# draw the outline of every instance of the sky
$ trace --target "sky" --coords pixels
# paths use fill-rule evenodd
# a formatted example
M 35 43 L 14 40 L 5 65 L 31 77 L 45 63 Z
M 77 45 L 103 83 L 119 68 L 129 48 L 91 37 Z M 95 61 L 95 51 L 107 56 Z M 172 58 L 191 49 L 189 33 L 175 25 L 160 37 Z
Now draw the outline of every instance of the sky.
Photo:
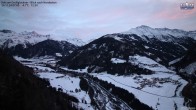
M 62 40 L 68 37 L 77 37 L 85 41 L 99 37 L 103 36 L 102 35 L 114 33 L 123 32 L 141 25 L 146 25 L 155 28 L 162 28 L 181 29 L 189 31 L 190 30 L 196 30 L 196 9 L 190 10 L 180 10 L 180 4 L 186 2 L 185 0 L 1 0 L 0 11 L 0 29 L 8 29 L 12 30 L 16 32 L 29 31 L 35 31 L 41 34 L 51 34 L 51 36 L 57 39 Z M 30 6 L 28 7 L 21 6 L 17 7 L 12 7 L 2 6 L 3 1 L 37 1 L 35 2 L 44 1 L 50 1 L 57 2 L 54 4 L 40 4 L 35 7 Z M 186 0 L 188 2 L 196 4 L 196 0 Z

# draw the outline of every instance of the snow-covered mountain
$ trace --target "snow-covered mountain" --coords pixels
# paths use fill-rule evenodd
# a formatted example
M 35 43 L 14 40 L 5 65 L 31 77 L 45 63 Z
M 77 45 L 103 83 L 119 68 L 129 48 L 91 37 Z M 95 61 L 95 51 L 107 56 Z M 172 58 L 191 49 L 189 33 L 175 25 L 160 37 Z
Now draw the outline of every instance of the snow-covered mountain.
M 51 87 L 48 85 L 44 85 L 48 88 L 54 87 L 53 91 L 57 90 L 63 93 L 65 93 L 73 97 L 63 98 L 63 101 L 70 100 L 73 108 L 82 109 L 87 109 L 91 110 L 98 109 L 108 110 L 112 109 L 127 110 L 131 109 L 140 110 L 167 110 L 188 109 L 187 106 L 191 107 L 195 107 L 195 85 L 194 83 L 190 85 L 188 81 L 192 79 L 193 78 L 195 82 L 195 77 L 188 77 L 181 72 L 190 75 L 190 73 L 194 75 L 196 58 L 195 51 L 196 40 L 194 40 L 194 31 L 187 32 L 182 30 L 162 28 L 151 28 L 147 26 L 141 26 L 124 33 L 109 34 L 96 39 L 85 45 L 80 47 L 75 45 L 84 45 L 79 40 L 71 39 L 73 40 L 67 39 L 67 41 L 58 41 L 50 39 L 35 41 L 31 36 L 39 36 L 39 34 L 32 32 L 24 32 L 19 34 L 22 35 L 15 38 L 23 37 L 21 39 L 12 41 L 18 43 L 18 44 L 12 46 L 8 39 L 7 48 L 4 48 L 4 52 L 8 52 L 14 55 L 22 56 L 23 58 L 15 56 L 15 59 L 34 70 L 36 76 L 45 80 L 43 81 L 49 81 Z M 13 78 L 11 73 L 5 76 L 12 79 L 20 79 L 22 80 L 21 84 L 15 85 L 18 87 L 23 87 L 24 83 L 22 82 L 35 81 L 31 79 L 25 81 L 27 75 L 16 75 L 19 66 L 11 65 L 11 70 L 4 57 L 0 57 L 1 70 L 6 68 L 7 69 L 1 73 L 10 73 L 15 71 Z M 10 30 L 2 30 L 0 32 L 4 37 L 12 38 L 12 35 L 20 35 Z M 53 57 L 53 55 L 60 56 L 67 56 L 59 62 Z M 172 66 L 179 70 L 176 72 L 172 69 L 167 67 Z M 3 85 L 1 90 L 7 90 L 8 94 L 10 92 Z M 13 81 L 2 79 L 3 84 L 7 81 Z M 31 92 L 38 94 L 35 89 Z M 28 34 L 29 39 L 25 39 Z M 58 62 L 60 66 L 56 66 Z M 187 81 L 183 79 L 189 78 Z M 50 55 L 49 57 L 44 55 Z M 29 59 L 25 59 L 26 56 Z M 91 74 L 87 74 L 88 71 Z
M 187 91 L 195 91 L 195 89 L 183 89 L 188 83 L 188 81 L 185 81 L 183 77 L 169 67 L 169 62 L 175 59 L 181 58 L 171 63 L 177 62 L 183 59 L 182 56 L 186 56 L 186 52 L 196 44 L 195 36 L 193 31 L 189 32 L 181 30 L 175 29 L 171 29 L 163 28 L 165 29 L 156 28 L 154 29 L 147 26 L 140 26 L 129 31 L 125 33 L 118 33 L 105 35 L 79 48 L 59 62 L 60 65 L 69 70 L 72 70 L 80 72 L 85 71 L 91 74 L 88 74 L 95 77 L 101 80 L 105 81 L 123 89 L 129 91 L 129 93 L 133 93 L 140 101 L 156 110 L 166 110 L 189 109 L 185 106 L 195 107 L 191 105 L 191 104 L 195 104 L 195 98 L 190 97 L 195 95 Z M 192 62 L 189 64 L 182 67 L 189 67 L 188 70 L 192 69 L 194 63 Z M 187 60 L 194 61 L 193 58 L 191 59 L 187 56 L 185 60 L 180 64 L 185 64 Z M 186 93 L 188 93 L 188 99 L 184 99 L 183 95 L 187 97 Z M 194 51 L 191 51 L 193 56 L 195 56 Z M 188 101 L 192 102 L 190 104 L 186 103 Z M 184 91 L 182 97 L 182 90 Z
M 62 56 L 70 54 L 73 50 L 75 50 L 78 46 L 71 43 L 69 43 L 75 41 L 77 41 L 74 43 L 80 45 L 82 44 L 80 40 L 74 39 L 76 40 L 72 39 L 73 40 L 67 39 L 68 40 L 67 41 L 61 41 L 53 40 L 50 35 L 41 35 L 35 32 L 36 31 L 31 32 L 27 32 L 27 31 L 19 33 L 9 30 L 1 30 L 0 33 L 0 48 L 11 55 L 15 55 L 27 58 L 43 56 L 47 55 L 54 56 Z M 69 42 L 66 42 L 68 41 L 71 41 Z
M 19 44 L 22 45 L 23 45 L 24 49 L 25 47 L 26 49 L 27 45 L 33 45 L 40 42 L 45 40 L 50 39 L 50 35 L 43 35 L 39 34 L 34 31 L 30 32 L 25 31 L 20 33 L 17 33 L 13 31 L 9 30 L 1 30 L 0 33 L 0 46 L 3 48 L 10 48 L 15 46 Z
M 13 49 L 12 53 L 12 55 L 16 55 L 20 56 L 24 58 L 28 58 L 44 56 L 54 56 L 61 57 L 69 55 L 71 52 L 78 48 L 78 47 L 66 41 L 61 41 L 49 40 L 45 40 L 36 44 L 23 49 L 21 48 L 18 49 L 18 46 Z M 10 50 L 12 50 L 12 49 L 13 48 L 9 49 Z M 23 50 L 20 50 L 21 49 Z
M 25 31 L 20 33 L 17 33 L 11 30 L 0 30 L 0 46 L 3 46 L 4 48 L 8 47 L 9 48 L 15 46 L 19 44 L 22 44 L 25 48 L 27 44 L 29 44 L 33 45 L 40 42 L 45 40 L 50 39 L 57 40 L 54 38 L 52 38 L 52 36 L 48 34 L 49 35 L 43 35 L 39 34 L 34 31 L 30 32 Z M 78 38 L 72 38 L 71 37 L 63 39 L 63 41 L 66 41 L 73 44 L 77 46 L 82 46 L 86 44 L 84 41 Z
M 196 35 L 195 31 L 186 31 L 178 29 L 174 29 L 162 28 L 152 28 L 148 26 L 143 25 L 135 28 L 133 28 L 126 32 L 121 33 L 124 34 L 135 34 L 139 36 L 145 36 L 149 38 L 158 38 L 159 40 L 166 41 L 173 41 L 172 37 L 173 39 L 173 37 L 178 38 L 186 37 L 190 37 L 196 40 Z
M 73 44 L 77 46 L 82 46 L 86 44 L 84 41 L 78 38 L 67 38 L 63 40 Z
M 139 65 L 136 65 L 130 62 L 132 56 L 140 56 L 140 58 L 146 57 L 151 59 L 161 65 L 168 66 L 169 61 L 173 60 L 183 55 L 186 50 L 192 47 L 192 45 L 196 43 L 196 40 L 193 39 L 194 36 L 185 36 L 187 34 L 170 35 L 173 31 L 177 33 L 180 30 L 174 29 L 159 29 L 155 28 L 155 29 L 145 26 L 141 26 L 134 29 L 135 31 L 140 29 L 143 34 L 134 32 L 134 34 L 130 31 L 126 33 L 118 33 L 105 35 L 100 38 L 95 40 L 84 46 L 79 48 L 67 57 L 64 58 L 60 63 L 60 64 L 69 68 L 75 69 L 84 68 L 88 68 L 89 72 L 97 72 L 106 71 L 110 73 L 122 73 L 120 74 L 129 73 L 139 73 L 137 74 L 144 73 L 149 74 L 154 72 L 148 68 L 144 68 Z M 163 34 L 166 30 L 169 34 Z M 188 35 L 193 32 L 186 32 Z M 146 30 L 147 34 L 142 31 Z M 163 32 L 161 34 L 157 32 Z

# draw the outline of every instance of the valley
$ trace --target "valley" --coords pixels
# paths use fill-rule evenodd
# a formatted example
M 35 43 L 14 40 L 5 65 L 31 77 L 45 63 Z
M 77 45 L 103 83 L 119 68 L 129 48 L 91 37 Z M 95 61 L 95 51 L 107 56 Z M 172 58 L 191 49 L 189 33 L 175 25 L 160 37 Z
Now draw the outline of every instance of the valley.
M 86 44 L 80 40 L 74 39 L 70 39 L 65 41 L 51 40 L 49 35 L 41 35 L 35 32 L 28 32 L 18 33 L 8 30 L 0 31 L 0 35 L 3 36 L 0 40 L 0 47 L 5 54 L 12 56 L 23 65 L 32 69 L 35 77 L 50 83 L 50 87 L 47 84 L 46 88 L 53 88 L 54 91 L 68 95 L 67 101 L 73 108 L 85 110 L 168 110 L 187 110 L 195 104 L 194 92 L 195 88 L 195 46 L 196 42 L 195 33 L 176 29 L 160 28 L 153 28 L 146 26 L 139 26 L 126 32 L 110 34 L 105 35 Z
M 154 109 L 161 110 L 169 109 L 170 110 L 174 109 L 178 109 L 185 106 L 183 105 L 184 101 L 183 97 L 181 94 L 182 89 L 188 82 L 182 79 L 182 78 L 175 74 L 175 72 L 168 69 L 164 72 L 157 71 L 156 74 L 148 75 L 133 75 L 135 74 L 123 76 L 116 74 L 117 75 L 108 74 L 104 72 L 100 73 L 88 73 L 87 70 L 74 70 L 68 69 L 64 67 L 59 67 L 54 70 L 56 61 L 54 58 L 47 57 L 43 58 L 28 59 L 24 59 L 20 57 L 14 57 L 19 61 L 25 65 L 31 67 L 36 71 L 35 75 L 42 78 L 49 80 L 51 86 L 56 88 L 57 90 L 61 90 L 66 93 L 77 98 L 80 101 L 77 105 L 78 108 L 93 110 L 97 107 L 98 109 L 105 110 L 103 109 L 109 110 L 113 109 L 117 107 L 123 110 L 131 110 L 131 107 L 125 102 L 121 99 L 117 97 L 103 87 L 97 82 L 90 77 L 95 77 L 101 80 L 105 81 L 123 89 L 129 91 L 129 93 L 133 93 L 140 101 L 146 104 Z M 88 91 L 81 90 L 81 88 L 79 85 L 81 80 L 80 77 L 84 78 L 88 82 L 88 86 L 92 89 L 94 95 L 90 96 L 89 95 Z M 93 106 L 92 104 L 91 96 L 95 103 Z M 54 68 L 50 68 L 50 66 L 53 67 Z M 49 67 L 46 65 L 50 65 Z M 166 67 L 161 67 L 164 68 Z

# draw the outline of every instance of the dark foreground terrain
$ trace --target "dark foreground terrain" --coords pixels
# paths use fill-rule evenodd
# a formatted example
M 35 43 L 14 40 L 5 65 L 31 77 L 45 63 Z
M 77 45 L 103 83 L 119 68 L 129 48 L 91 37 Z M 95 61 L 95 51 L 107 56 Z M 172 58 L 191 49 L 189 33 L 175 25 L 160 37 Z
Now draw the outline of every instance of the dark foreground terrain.
M 71 106 L 71 102 L 77 102 L 79 101 L 75 98 L 64 93 L 58 91 L 50 86 L 49 82 L 45 80 L 41 79 L 40 79 L 34 75 L 33 74 L 33 70 L 29 68 L 24 66 L 15 60 L 11 57 L 4 54 L 0 49 L 0 110 L 66 110 L 75 109 L 75 108 Z

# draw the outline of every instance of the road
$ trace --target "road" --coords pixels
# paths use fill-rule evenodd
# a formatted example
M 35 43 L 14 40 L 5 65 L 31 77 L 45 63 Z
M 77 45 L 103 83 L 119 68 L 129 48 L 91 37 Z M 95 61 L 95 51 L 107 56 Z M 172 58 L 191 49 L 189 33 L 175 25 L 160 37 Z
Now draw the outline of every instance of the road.
M 76 77 L 82 77 L 86 80 L 87 80 L 89 86 L 93 89 L 94 93 L 93 99 L 95 102 L 97 106 L 97 109 L 102 110 L 111 110 L 115 109 L 126 110 L 132 110 L 132 109 L 129 105 L 119 98 L 110 93 L 110 92 L 103 87 L 97 82 L 93 80 L 92 79 L 92 78 L 88 76 L 90 75 L 86 75 L 89 73 L 80 73 L 72 71 L 68 71 L 63 69 L 59 67 L 55 69 L 57 70 L 57 71 L 62 73 L 65 74 L 69 74 Z
M 99 107 L 99 109 L 104 110 L 109 110 L 107 109 L 111 110 L 110 109 L 112 110 L 116 108 L 117 110 L 117 108 L 123 110 L 131 110 L 133 109 L 129 107 L 124 101 L 117 97 L 112 94 L 98 83 L 90 78 L 91 77 L 83 76 L 83 78 L 85 78 L 88 82 L 90 87 L 93 88 L 94 92 L 94 97 L 93 97 Z

